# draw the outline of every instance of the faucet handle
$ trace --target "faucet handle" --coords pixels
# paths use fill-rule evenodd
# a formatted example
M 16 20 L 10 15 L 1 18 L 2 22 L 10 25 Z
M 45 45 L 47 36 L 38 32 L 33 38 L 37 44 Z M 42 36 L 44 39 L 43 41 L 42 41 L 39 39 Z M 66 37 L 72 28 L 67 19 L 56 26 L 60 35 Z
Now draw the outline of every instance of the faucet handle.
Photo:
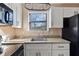
M 2 36 L 0 34 L 0 44 L 2 41 Z

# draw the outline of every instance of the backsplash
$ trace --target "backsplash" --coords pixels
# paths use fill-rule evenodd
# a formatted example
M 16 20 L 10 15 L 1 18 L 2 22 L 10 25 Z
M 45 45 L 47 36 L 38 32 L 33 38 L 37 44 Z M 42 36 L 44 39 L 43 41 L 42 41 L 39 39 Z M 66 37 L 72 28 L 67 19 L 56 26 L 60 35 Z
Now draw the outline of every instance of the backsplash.
M 16 29 L 16 33 L 17 37 L 21 37 L 19 38 L 25 37 L 29 37 L 38 36 L 42 36 L 55 37 L 62 37 L 62 33 L 61 35 L 62 31 L 62 29 L 58 29 L 60 28 L 56 29 L 58 28 L 54 29 L 50 29 L 49 31 L 45 32 L 31 32 L 24 30 L 20 29 Z
M 30 32 L 25 30 L 27 29 L 17 29 L 13 28 L 10 26 L 0 26 L 1 31 L 2 30 L 7 34 L 5 35 L 9 35 L 10 38 L 15 38 L 15 36 L 20 37 L 21 38 L 26 37 L 39 36 L 40 35 L 41 36 L 45 36 L 56 37 L 54 36 L 59 37 L 63 36 L 61 35 L 62 31 L 63 30 L 58 28 L 57 30 L 57 28 L 53 29 L 51 28 L 49 31 L 45 32 Z
M 11 38 L 14 38 L 15 36 L 15 29 L 8 25 L 3 25 L 5 26 L 0 25 L 0 29 L 7 35 Z

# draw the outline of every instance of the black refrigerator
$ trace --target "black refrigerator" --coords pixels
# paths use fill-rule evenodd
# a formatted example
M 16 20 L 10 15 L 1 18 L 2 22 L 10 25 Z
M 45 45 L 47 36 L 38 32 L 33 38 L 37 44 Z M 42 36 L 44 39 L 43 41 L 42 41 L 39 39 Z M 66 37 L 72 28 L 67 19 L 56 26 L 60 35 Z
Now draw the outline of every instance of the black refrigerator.
M 70 45 L 70 55 L 73 56 L 79 56 L 79 28 L 78 30 L 79 26 L 79 13 L 78 15 L 74 15 L 74 16 L 67 18 L 62 19 L 64 20 L 63 25 L 64 26 L 62 30 L 62 38 L 63 38 L 70 41 L 71 42 Z

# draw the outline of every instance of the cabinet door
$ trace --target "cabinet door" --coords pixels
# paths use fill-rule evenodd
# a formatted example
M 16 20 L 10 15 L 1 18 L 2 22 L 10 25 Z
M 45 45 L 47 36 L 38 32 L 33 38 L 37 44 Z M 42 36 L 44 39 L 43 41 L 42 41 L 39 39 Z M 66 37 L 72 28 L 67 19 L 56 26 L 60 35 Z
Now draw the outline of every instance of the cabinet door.
M 51 45 L 49 44 L 25 44 L 24 47 L 25 47 L 24 50 L 24 55 L 27 56 L 51 56 Z
M 75 7 L 74 10 L 74 15 L 79 14 L 79 8 Z
M 17 19 L 17 10 L 16 3 L 14 3 L 12 4 L 13 16 L 13 26 L 11 27 L 16 27 L 17 25 L 16 21 Z
M 52 12 L 51 16 L 52 14 L 51 18 L 52 16 L 51 21 L 51 27 L 54 28 L 63 28 L 63 8 L 61 7 L 54 7 L 52 8 Z
M 52 56 L 69 56 L 69 50 L 52 50 Z
M 70 17 L 74 15 L 74 9 L 76 8 L 69 8 L 65 7 L 64 10 L 64 17 Z
M 3 3 L 10 8 L 12 8 L 12 3 Z
M 69 49 L 69 44 L 53 44 L 52 47 L 54 49 Z
M 17 28 L 21 28 L 22 26 L 22 4 L 20 3 L 14 3 L 12 7 L 14 16 L 12 17 L 14 18 L 13 21 L 13 27 Z
M 22 5 L 23 4 L 19 3 L 15 5 L 17 5 L 17 18 L 16 22 L 17 28 L 21 28 L 22 26 Z
M 70 50 L 69 46 L 70 48 L 69 44 L 59 43 L 55 44 L 52 44 L 51 46 L 52 52 L 52 56 L 69 56 L 70 54 Z

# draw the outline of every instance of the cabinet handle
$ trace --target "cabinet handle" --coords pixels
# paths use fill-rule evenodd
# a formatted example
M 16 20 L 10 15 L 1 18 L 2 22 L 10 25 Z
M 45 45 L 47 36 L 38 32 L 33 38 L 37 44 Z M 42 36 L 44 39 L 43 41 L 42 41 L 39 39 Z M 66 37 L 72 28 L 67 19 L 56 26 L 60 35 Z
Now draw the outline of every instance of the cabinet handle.
M 64 48 L 64 46 L 58 46 L 58 48 Z
M 64 54 L 58 54 L 58 56 L 64 56 Z
M 36 56 L 41 56 L 41 54 L 42 53 L 38 52 L 37 51 Z
M 74 11 L 75 16 L 77 13 L 78 15 L 78 11 Z

